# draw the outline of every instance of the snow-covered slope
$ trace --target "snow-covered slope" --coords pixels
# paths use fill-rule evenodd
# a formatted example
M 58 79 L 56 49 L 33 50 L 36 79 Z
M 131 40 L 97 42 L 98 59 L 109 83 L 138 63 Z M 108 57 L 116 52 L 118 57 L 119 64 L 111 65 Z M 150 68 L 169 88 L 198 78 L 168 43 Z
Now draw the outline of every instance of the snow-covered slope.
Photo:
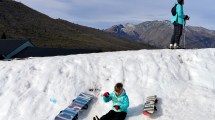
M 36 58 L 24 60 L 4 61 L 0 61 L 0 120 L 53 120 L 56 115 L 63 109 L 68 106 L 75 97 L 81 92 L 88 92 L 98 97 L 92 101 L 92 103 L 87 111 L 81 112 L 80 116 L 80 120 L 92 120 L 93 116 L 97 115 L 100 117 L 111 109 L 111 103 L 105 103 L 102 101 L 101 94 L 107 91 L 111 92 L 115 83 L 119 82 L 123 82 L 125 88 L 130 100 L 130 105 L 126 120 L 142 120 L 147 119 L 141 114 L 143 107 L 144 101 L 147 96 L 157 94 L 159 101 L 157 105 L 158 111 L 152 119 L 163 120 L 214 120 L 215 116 L 215 49 L 203 49 L 199 50 L 152 50 L 130 51 L 81 55 L 77 55 L 43 58 Z M 89 92 L 90 88 L 96 88 L 102 90 L 99 92 Z M 56 103 L 49 102 L 51 98 L 56 99 Z

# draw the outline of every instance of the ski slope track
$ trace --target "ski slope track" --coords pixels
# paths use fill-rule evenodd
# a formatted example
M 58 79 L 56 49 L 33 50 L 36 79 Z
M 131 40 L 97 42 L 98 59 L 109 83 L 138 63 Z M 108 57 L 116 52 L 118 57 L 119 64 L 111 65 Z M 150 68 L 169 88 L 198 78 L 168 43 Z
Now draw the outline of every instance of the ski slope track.
M 122 82 L 130 100 L 130 104 L 126 120 L 146 120 L 150 119 L 155 120 L 215 120 L 215 49 L 200 49 L 196 50 L 150 50 L 130 51 L 112 52 L 76 55 L 34 58 L 24 60 L 0 61 L 0 120 L 53 120 L 58 113 L 65 108 L 82 92 L 86 92 L 94 95 L 95 97 L 91 102 L 87 110 L 79 113 L 79 120 L 91 120 L 97 114 L 99 118 L 110 110 L 112 103 L 104 103 L 101 96 L 105 91 L 112 92 L 115 83 Z M 142 114 L 143 106 L 146 97 L 151 95 L 157 95 L 158 99 L 157 107 L 158 111 L 151 118 L 147 118 Z M 89 91 L 89 89 L 97 89 L 100 91 Z M 56 103 L 50 102 L 50 99 L 55 99 Z

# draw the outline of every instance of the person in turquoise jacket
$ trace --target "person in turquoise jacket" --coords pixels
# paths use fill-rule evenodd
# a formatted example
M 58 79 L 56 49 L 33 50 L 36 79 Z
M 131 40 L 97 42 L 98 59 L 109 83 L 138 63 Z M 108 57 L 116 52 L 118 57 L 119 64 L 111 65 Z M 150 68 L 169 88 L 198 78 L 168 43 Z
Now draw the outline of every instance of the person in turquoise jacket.
M 170 45 L 170 49 L 174 49 L 172 48 L 177 49 L 182 47 L 179 46 L 180 42 L 180 39 L 182 34 L 183 26 L 185 22 L 185 20 L 189 20 L 190 17 L 188 15 L 184 15 L 183 9 L 184 1 L 185 0 L 177 0 L 176 11 L 176 15 L 172 17 L 174 18 L 171 19 L 171 22 L 174 26 L 174 31 L 172 36 Z
M 112 101 L 113 102 L 112 109 L 113 110 L 111 110 L 105 115 L 100 118 L 100 120 L 123 120 L 125 119 L 127 114 L 127 110 L 129 106 L 129 100 L 128 96 L 127 96 L 122 83 L 117 83 L 114 88 L 114 90 L 110 95 L 109 92 L 105 92 L 103 95 L 103 100 L 105 103 L 108 102 Z

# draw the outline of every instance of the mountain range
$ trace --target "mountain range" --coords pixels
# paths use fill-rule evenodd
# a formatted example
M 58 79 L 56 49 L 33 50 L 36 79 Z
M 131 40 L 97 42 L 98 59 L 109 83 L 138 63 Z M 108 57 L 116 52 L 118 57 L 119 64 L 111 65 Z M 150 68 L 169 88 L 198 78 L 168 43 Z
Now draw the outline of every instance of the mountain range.
M 21 39 L 30 40 L 34 45 L 38 47 L 55 48 L 80 48 L 89 49 L 91 48 L 96 49 L 100 49 L 103 51 L 111 51 L 126 50 L 149 49 L 154 47 L 147 45 L 134 42 L 122 37 L 115 36 L 111 34 L 98 29 L 88 27 L 69 22 L 65 20 L 61 19 L 54 19 L 29 7 L 25 5 L 20 2 L 18 2 L 11 0 L 0 0 L 0 35 L 5 37 L 5 35 L 7 39 Z
M 158 47 L 159 48 L 166 48 L 170 43 L 171 38 L 173 31 L 173 25 L 167 20 L 163 21 L 159 21 L 155 20 L 157 21 L 148 21 L 138 24 L 132 24 L 128 23 L 124 25 L 120 24 L 121 25 L 115 25 L 110 28 L 104 31 L 109 32 L 115 35 L 130 39 L 131 40 L 141 43 L 147 44 Z M 184 37 L 184 33 L 182 36 L 180 41 L 181 46 L 185 46 L 185 48 L 211 48 L 215 47 L 215 31 L 213 30 L 209 30 L 205 28 L 201 27 L 189 26 L 185 26 L 185 40 Z

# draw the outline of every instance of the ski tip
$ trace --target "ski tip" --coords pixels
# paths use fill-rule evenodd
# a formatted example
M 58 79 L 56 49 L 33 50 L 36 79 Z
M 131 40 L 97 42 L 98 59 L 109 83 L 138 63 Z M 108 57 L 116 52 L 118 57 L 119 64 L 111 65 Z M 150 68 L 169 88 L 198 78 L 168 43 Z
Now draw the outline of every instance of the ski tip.
M 152 115 L 146 111 L 145 112 L 144 110 L 143 115 L 150 117 Z

